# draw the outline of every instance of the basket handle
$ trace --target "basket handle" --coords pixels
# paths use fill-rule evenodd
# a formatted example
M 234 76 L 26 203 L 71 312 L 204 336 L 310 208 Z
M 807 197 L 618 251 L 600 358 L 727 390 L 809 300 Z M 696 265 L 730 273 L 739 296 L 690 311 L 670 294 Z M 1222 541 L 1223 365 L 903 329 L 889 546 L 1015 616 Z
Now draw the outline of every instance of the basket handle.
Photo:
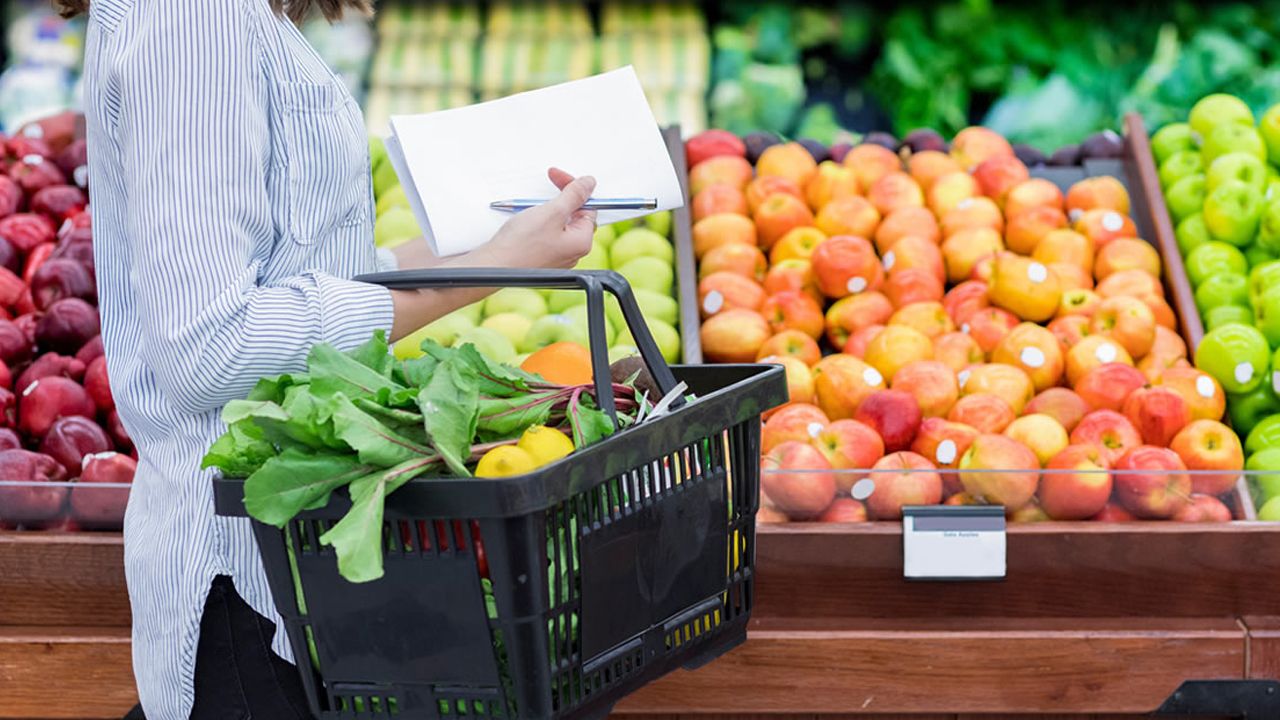
M 661 393 L 667 395 L 676 387 L 676 381 L 647 327 L 629 284 L 624 277 L 614 271 L 582 270 L 481 268 L 434 268 L 360 275 L 355 280 L 401 290 L 429 288 L 479 288 L 524 287 L 546 289 L 580 289 L 586 292 L 587 300 L 589 341 L 596 395 L 599 404 L 618 428 L 605 336 L 604 291 L 608 291 L 618 299 L 625 320 L 643 360 Z M 683 404 L 683 398 L 677 398 L 672 404 L 673 408 Z

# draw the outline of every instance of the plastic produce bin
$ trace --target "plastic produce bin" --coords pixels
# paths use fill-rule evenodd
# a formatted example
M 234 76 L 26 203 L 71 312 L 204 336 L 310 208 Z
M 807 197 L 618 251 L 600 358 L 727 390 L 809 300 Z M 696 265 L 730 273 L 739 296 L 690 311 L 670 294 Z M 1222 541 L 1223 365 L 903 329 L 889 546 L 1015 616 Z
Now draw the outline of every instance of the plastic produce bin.
M 264 564 L 296 658 L 305 659 L 314 642 L 314 666 L 300 665 L 312 712 L 322 718 L 405 717 L 603 718 L 621 697 L 678 667 L 699 667 L 744 641 L 753 600 L 755 516 L 758 507 L 760 414 L 787 399 L 782 369 L 774 366 L 666 367 L 625 281 L 614 272 L 472 271 L 390 273 L 363 278 L 392 288 L 521 286 L 586 290 L 596 387 L 605 407 L 613 405 L 604 337 L 603 291 L 614 293 L 660 391 L 667 394 L 680 378 L 698 397 L 525 476 L 502 479 L 425 478 L 412 481 L 387 498 L 383 530 L 385 577 L 368 584 L 350 584 L 338 575 L 335 554 L 316 540 L 350 507 L 343 491 L 326 508 L 302 514 L 282 530 L 253 521 Z M 243 479 L 217 479 L 215 492 L 218 514 L 243 517 Z

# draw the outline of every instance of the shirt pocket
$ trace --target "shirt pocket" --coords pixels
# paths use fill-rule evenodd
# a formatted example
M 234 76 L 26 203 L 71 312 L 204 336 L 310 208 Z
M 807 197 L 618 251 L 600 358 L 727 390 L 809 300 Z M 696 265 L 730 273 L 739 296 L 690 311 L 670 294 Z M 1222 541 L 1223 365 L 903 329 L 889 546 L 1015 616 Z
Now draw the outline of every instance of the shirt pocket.
M 357 225 L 366 220 L 369 177 L 368 144 L 358 115 L 349 105 L 354 102 L 335 82 L 317 83 L 291 81 L 277 83 L 277 92 L 283 112 L 281 125 L 284 160 L 286 211 L 288 233 L 295 242 L 310 245 L 334 233 L 338 228 Z

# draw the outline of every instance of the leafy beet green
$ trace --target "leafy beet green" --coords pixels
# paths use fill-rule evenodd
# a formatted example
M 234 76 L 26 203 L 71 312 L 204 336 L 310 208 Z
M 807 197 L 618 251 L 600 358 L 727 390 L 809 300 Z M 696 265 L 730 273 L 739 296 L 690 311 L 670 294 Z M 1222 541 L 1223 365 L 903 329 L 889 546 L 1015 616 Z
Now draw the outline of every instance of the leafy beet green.
M 384 333 L 377 331 L 369 341 L 345 354 L 324 343 L 311 349 L 305 374 L 286 374 L 260 380 L 246 399 L 229 403 L 222 414 L 228 430 L 211 446 L 202 466 L 216 468 L 229 477 L 245 477 L 244 500 L 248 513 L 259 521 L 281 528 L 303 511 L 325 507 L 334 491 L 346 488 L 353 506 L 319 541 L 334 548 L 341 575 L 354 583 L 381 578 L 383 517 L 385 498 L 408 481 L 423 476 L 471 477 L 474 464 L 489 448 L 514 443 L 527 427 L 541 423 L 568 433 L 580 449 L 614 433 L 613 422 L 595 401 L 593 386 L 559 386 L 517 369 L 488 360 L 470 345 L 449 349 L 427 340 L 422 357 L 402 362 L 389 353 Z M 614 384 L 615 408 L 623 427 L 631 422 L 638 403 L 633 385 Z

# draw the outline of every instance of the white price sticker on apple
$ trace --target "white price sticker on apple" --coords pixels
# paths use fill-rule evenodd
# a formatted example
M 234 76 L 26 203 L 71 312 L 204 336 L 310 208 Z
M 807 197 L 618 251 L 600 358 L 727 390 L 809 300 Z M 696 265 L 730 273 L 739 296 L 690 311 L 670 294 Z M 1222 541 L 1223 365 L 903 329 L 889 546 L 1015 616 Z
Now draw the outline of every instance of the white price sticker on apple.
M 1006 575 L 1006 521 L 1003 506 L 909 506 L 903 508 L 904 579 L 915 580 L 952 581 L 1003 579 Z

